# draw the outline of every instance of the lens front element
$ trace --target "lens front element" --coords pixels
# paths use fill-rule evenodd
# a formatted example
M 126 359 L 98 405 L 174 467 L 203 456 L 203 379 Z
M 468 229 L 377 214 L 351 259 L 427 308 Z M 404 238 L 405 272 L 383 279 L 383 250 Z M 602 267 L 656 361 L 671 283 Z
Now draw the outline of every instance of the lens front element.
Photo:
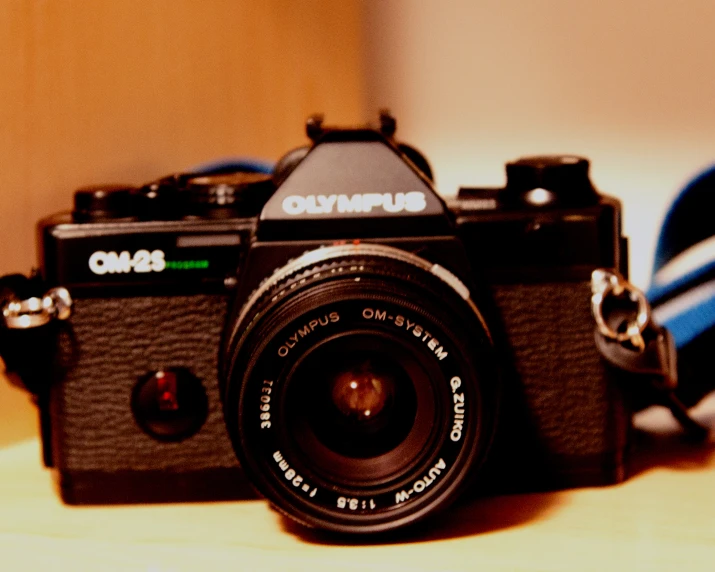
M 366 434 L 373 433 L 369 429 L 370 425 L 378 419 L 388 404 L 393 406 L 395 383 L 391 375 L 378 365 L 375 364 L 375 360 L 369 356 L 363 356 L 352 365 L 348 366 L 346 370 L 334 375 L 330 385 L 331 395 L 333 404 L 342 415 L 346 418 L 347 422 L 357 428 L 359 432 Z
M 416 413 L 416 400 L 413 382 L 405 368 L 397 361 L 376 348 L 370 349 L 370 341 L 364 334 L 343 336 L 328 341 L 310 353 L 291 377 L 291 390 L 286 407 L 297 425 L 304 423 L 324 446 L 338 454 L 352 458 L 366 458 L 375 457 L 392 449 L 402 442 L 414 424 Z

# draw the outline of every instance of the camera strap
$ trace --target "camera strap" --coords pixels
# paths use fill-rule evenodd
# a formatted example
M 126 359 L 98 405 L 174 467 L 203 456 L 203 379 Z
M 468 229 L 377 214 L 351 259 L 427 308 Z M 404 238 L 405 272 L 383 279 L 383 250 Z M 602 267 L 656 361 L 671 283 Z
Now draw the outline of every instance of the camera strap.
M 687 408 L 676 395 L 678 384 L 678 374 L 676 348 L 673 337 L 668 330 L 653 321 L 650 306 L 644 293 L 628 282 L 619 273 L 603 270 L 595 270 L 592 275 L 592 313 L 596 322 L 595 337 L 596 345 L 604 359 L 614 368 L 617 376 L 636 409 L 654 404 L 667 406 L 689 437 L 698 441 L 706 440 L 710 430 L 696 421 L 689 415 Z

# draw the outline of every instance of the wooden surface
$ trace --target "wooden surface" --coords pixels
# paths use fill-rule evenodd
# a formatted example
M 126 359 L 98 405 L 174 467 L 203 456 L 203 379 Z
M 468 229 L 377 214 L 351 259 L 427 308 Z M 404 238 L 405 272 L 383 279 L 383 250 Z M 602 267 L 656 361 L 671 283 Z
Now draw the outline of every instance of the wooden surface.
M 0 556 L 2 571 L 43 570 L 201 571 L 206 570 L 385 570 L 394 571 L 461 570 L 517 571 L 715 570 L 715 444 L 692 446 L 672 435 L 673 425 L 666 412 L 654 411 L 639 421 L 640 426 L 660 431 L 641 438 L 641 450 L 633 477 L 622 485 L 607 488 L 512 496 L 480 500 L 456 507 L 436 519 L 420 535 L 380 544 L 340 544 L 306 532 L 285 521 L 260 500 L 228 503 L 100 508 L 74 508 L 63 506 L 54 493 L 51 474 L 40 468 L 38 443 L 35 439 L 0 449 Z M 699 410 L 701 419 L 714 421 L 715 398 Z

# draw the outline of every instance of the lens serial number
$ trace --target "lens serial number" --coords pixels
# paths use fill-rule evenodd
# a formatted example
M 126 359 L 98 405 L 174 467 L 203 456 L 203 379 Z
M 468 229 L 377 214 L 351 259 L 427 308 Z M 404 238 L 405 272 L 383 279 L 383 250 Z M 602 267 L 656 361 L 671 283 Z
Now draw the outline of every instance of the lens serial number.
M 271 427 L 271 398 L 273 382 L 272 380 L 264 380 L 261 389 L 260 400 L 260 404 L 259 406 L 260 412 L 259 416 L 261 429 L 267 429 Z

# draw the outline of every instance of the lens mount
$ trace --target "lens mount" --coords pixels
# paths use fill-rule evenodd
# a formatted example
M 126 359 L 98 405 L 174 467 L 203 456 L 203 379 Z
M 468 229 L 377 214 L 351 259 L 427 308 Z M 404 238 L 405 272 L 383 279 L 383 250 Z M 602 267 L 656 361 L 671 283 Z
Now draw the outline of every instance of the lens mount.
M 254 485 L 282 512 L 304 524 L 342 532 L 379 532 L 417 521 L 452 501 L 482 462 L 493 435 L 497 404 L 497 378 L 490 335 L 465 286 L 447 270 L 405 251 L 376 244 L 351 244 L 318 249 L 294 260 L 270 277 L 249 299 L 231 327 L 223 356 L 224 410 L 227 427 L 241 464 Z

